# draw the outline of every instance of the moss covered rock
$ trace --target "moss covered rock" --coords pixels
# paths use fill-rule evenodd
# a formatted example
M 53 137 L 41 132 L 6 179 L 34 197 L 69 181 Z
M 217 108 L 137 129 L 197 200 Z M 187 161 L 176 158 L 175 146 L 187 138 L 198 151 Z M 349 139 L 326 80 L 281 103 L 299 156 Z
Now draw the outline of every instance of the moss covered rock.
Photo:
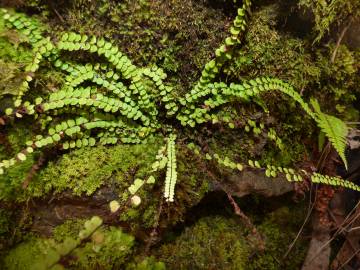
M 194 226 L 185 229 L 179 237 L 174 242 L 163 244 L 156 252 L 157 256 L 166 263 L 167 269 L 247 269 L 247 261 L 250 254 L 250 249 L 246 242 L 244 235 L 244 228 L 234 219 L 229 219 L 219 216 L 211 216 L 199 220 Z
M 158 259 L 165 262 L 168 269 L 224 269 L 228 270 L 233 269 L 267 269 L 271 270 L 296 269 L 300 269 L 306 254 L 306 241 L 301 235 L 286 259 L 282 258 L 289 246 L 295 238 L 303 220 L 302 205 L 296 205 L 291 208 L 285 207 L 280 208 L 263 216 L 254 216 L 253 218 L 261 222 L 256 226 L 259 232 L 263 237 L 265 245 L 265 251 L 260 251 L 250 244 L 248 231 L 241 223 L 238 217 L 210 216 L 199 219 L 194 225 L 185 228 L 183 232 L 178 236 L 173 235 L 158 248 L 157 247 L 154 251 Z

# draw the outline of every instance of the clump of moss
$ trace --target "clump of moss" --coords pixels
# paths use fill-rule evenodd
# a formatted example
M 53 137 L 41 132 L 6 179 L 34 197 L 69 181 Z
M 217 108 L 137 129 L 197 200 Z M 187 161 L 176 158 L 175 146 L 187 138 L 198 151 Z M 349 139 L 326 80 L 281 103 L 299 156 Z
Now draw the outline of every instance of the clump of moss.
M 165 270 L 166 268 L 164 263 L 162 262 L 157 262 L 155 258 L 151 256 L 152 257 L 147 257 L 139 262 L 137 263 L 130 263 L 126 266 L 126 270 Z
M 255 250 L 253 246 L 249 242 L 249 231 L 241 223 L 238 217 L 227 214 L 223 216 L 211 216 L 203 217 L 198 220 L 191 226 L 187 227 L 178 235 L 171 233 L 165 236 L 164 241 L 161 245 L 153 250 L 153 254 L 160 260 L 165 262 L 168 269 L 270 269 L 274 270 L 285 269 L 299 269 L 306 255 L 307 247 L 306 249 L 307 242 L 303 235 L 299 237 L 296 243 L 286 259 L 282 258 L 289 246 L 295 238 L 303 222 L 304 216 L 304 204 L 298 204 L 279 208 L 275 210 L 271 211 L 277 203 L 264 204 L 264 199 L 249 198 L 240 200 L 242 210 L 246 208 L 258 231 L 263 237 L 265 247 L 264 251 Z
M 96 231 L 86 243 L 74 249 L 71 254 L 63 258 L 61 263 L 66 265 L 66 269 L 117 269 L 121 268 L 129 258 L 127 257 L 131 254 L 134 241 L 133 237 L 123 232 L 120 228 L 110 227 L 108 228 L 102 228 Z M 25 240 L 10 251 L 4 259 L 5 268 L 10 270 L 35 269 L 40 269 L 48 254 L 48 250 L 56 247 L 57 244 L 63 242 L 66 237 L 76 238 L 78 237 L 71 227 L 79 227 L 81 221 L 73 221 L 76 223 L 67 222 L 55 229 L 55 238 L 49 238 L 49 239 L 32 236 Z
M 60 225 L 55 227 L 52 232 L 53 239 L 57 242 L 61 242 L 62 241 L 67 237 L 76 238 L 78 237 L 79 231 L 83 229 L 84 224 L 86 220 L 82 219 L 69 219 L 64 222 L 64 223 Z
M 170 207 L 162 206 L 161 216 L 159 222 L 157 219 L 159 208 L 162 198 L 164 187 L 165 171 L 160 172 L 159 174 L 155 175 L 156 180 L 156 184 L 153 186 L 142 188 L 141 189 L 138 194 L 141 198 L 142 202 L 141 205 L 135 208 L 127 208 L 120 213 L 120 220 L 128 223 L 132 231 L 136 231 L 140 229 L 156 227 L 165 228 L 171 224 L 175 224 L 183 219 L 187 209 L 197 204 L 203 197 L 209 188 L 209 184 L 206 173 L 199 169 L 197 160 L 191 152 L 182 145 L 181 144 L 176 147 L 177 163 L 177 168 L 178 178 L 175 189 L 175 200 Z
M 37 158 L 37 154 L 32 154 L 27 157 L 26 161 L 20 163 L 16 166 L 12 167 L 7 170 L 5 174 L 0 175 L 0 199 L 7 200 L 15 200 L 21 197 L 21 194 L 23 194 L 23 190 L 21 186 L 27 176 L 29 171 Z M 19 123 L 18 128 L 9 127 L 7 130 L 7 134 L 4 134 L 2 139 L 7 143 L 0 144 L 0 160 L 8 159 L 23 149 L 23 141 L 31 138 L 32 132 L 33 131 L 29 130 L 27 124 Z
M 291 208 L 287 207 L 282 207 L 268 214 L 257 227 L 258 231 L 264 236 L 265 242 L 265 248 L 264 252 L 256 254 L 249 263 L 247 270 L 248 269 L 267 269 L 272 270 L 285 269 L 300 269 L 305 258 L 307 250 L 306 246 L 308 242 L 301 236 L 300 236 L 286 259 L 283 258 L 293 240 L 294 240 L 303 222 L 304 214 L 304 208 L 300 205 L 296 205 Z
M 23 270 L 34 269 L 34 265 L 36 262 L 44 260 L 45 255 L 47 251 L 51 246 L 50 242 L 45 240 L 46 239 L 37 238 L 33 236 L 28 236 L 28 239 L 23 242 L 19 244 L 13 249 L 9 252 L 7 256 L 3 258 L 3 265 L 5 269 L 12 270 Z
M 172 243 L 165 243 L 160 248 L 155 251 L 157 257 L 166 263 L 167 269 L 247 269 L 247 262 L 249 254 L 249 248 L 244 237 L 244 228 L 234 219 L 229 219 L 219 216 L 210 216 L 199 220 L 194 226 L 188 228 Z
M 92 148 L 84 148 L 70 152 L 69 154 L 62 155 L 59 160 L 50 162 L 46 168 L 40 172 L 39 176 L 32 181 L 27 191 L 29 195 L 37 197 L 45 194 L 51 191 L 58 193 L 70 189 L 76 195 L 84 194 L 89 195 L 93 194 L 97 188 L 104 184 L 114 183 L 120 186 L 129 186 L 135 178 L 142 178 L 146 176 L 151 167 L 158 149 L 161 146 L 162 140 L 154 137 L 151 141 L 135 145 L 118 145 L 110 147 L 100 146 Z
M 95 232 L 92 236 L 91 242 L 86 243 L 83 247 L 77 249 L 72 253 L 76 258 L 71 265 L 70 269 L 110 269 L 120 269 L 121 267 L 128 258 L 132 251 L 132 247 L 134 243 L 134 237 L 125 233 L 120 229 L 111 226 L 110 228 L 105 230 L 101 229 Z

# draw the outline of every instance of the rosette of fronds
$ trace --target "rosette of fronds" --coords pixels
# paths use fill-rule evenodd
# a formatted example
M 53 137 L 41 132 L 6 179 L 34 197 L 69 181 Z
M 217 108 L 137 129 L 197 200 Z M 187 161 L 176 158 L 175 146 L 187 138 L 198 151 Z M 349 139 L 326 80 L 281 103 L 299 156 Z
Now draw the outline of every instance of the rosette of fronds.
M 19 161 L 24 161 L 28 154 L 46 147 L 59 146 L 64 149 L 87 147 L 99 144 L 108 145 L 120 143 L 138 143 L 151 134 L 166 130 L 176 133 L 177 121 L 185 128 L 192 128 L 200 124 L 216 119 L 216 113 L 227 103 L 261 97 L 263 92 L 278 91 L 291 97 L 318 125 L 327 136 L 346 164 L 344 152 L 347 127 L 340 119 L 322 113 L 317 105 L 313 104 L 314 112 L 293 87 L 287 83 L 276 78 L 263 77 L 237 83 L 226 84 L 216 80 L 226 62 L 231 60 L 235 51 L 240 47 L 244 31 L 245 32 L 251 4 L 250 0 L 245 0 L 237 11 L 237 15 L 229 31 L 229 35 L 215 52 L 215 58 L 206 64 L 198 81 L 188 93 L 179 98 L 174 95 L 172 86 L 165 81 L 167 76 L 162 69 L 155 66 L 149 67 L 138 67 L 111 42 L 99 37 L 83 35 L 72 32 L 61 33 L 54 37 L 47 36 L 45 28 L 35 19 L 3 9 L 0 14 L 7 27 L 15 29 L 27 37 L 32 49 L 33 59 L 24 69 L 27 73 L 11 108 L 6 109 L 3 121 L 30 116 L 42 123 L 43 132 L 26 143 L 26 147 L 14 157 L 0 162 L 0 174 Z M 32 82 L 40 67 L 46 63 L 64 74 L 65 83 L 54 92 L 47 95 L 34 97 L 28 93 L 32 88 Z M 161 168 L 167 167 L 164 197 L 169 201 L 173 201 L 177 176 L 176 171 L 175 136 L 170 134 L 167 145 L 167 156 L 154 167 Z M 67 52 L 80 52 L 97 55 L 105 61 L 82 64 L 74 60 L 64 60 L 63 55 Z M 330 185 L 335 182 L 329 181 Z M 173 123 L 173 127 L 168 127 Z
M 162 70 L 154 66 L 150 68 L 140 68 L 135 66 L 117 47 L 101 38 L 91 37 L 74 33 L 63 33 L 56 42 L 47 37 L 40 31 L 35 34 L 31 31 L 39 23 L 32 19 L 28 19 L 24 16 L 2 10 L 2 15 L 8 26 L 17 28 L 21 33 L 28 36 L 34 56 L 33 61 L 24 69 L 30 73 L 25 79 L 12 107 L 5 110 L 6 115 L 5 120 L 13 118 L 21 118 L 26 115 L 32 115 L 36 119 L 53 119 L 45 122 L 44 133 L 36 136 L 33 140 L 26 143 L 27 147 L 14 158 L 0 162 L 0 173 L 17 162 L 25 160 L 27 155 L 37 149 L 53 145 L 61 145 L 63 149 L 93 146 L 97 143 L 103 144 L 130 143 L 138 143 L 149 134 L 155 131 L 161 127 L 157 119 L 159 106 L 164 107 L 168 115 L 174 114 L 178 110 L 171 94 L 172 88 L 163 82 L 167 75 Z M 65 84 L 55 92 L 45 97 L 41 96 L 29 100 L 27 93 L 31 88 L 31 82 L 43 62 L 51 63 L 54 67 L 65 73 Z M 62 51 L 83 51 L 99 55 L 106 59 L 107 63 L 90 63 L 82 65 L 75 62 L 63 61 L 60 57 Z

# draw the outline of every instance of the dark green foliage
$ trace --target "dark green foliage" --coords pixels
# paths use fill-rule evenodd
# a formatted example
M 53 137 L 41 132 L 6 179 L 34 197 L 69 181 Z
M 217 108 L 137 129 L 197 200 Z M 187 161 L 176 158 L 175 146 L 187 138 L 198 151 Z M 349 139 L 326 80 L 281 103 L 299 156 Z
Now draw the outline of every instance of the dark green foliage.
M 300 0 L 299 5 L 303 7 L 310 8 L 313 13 L 315 17 L 315 31 L 317 32 L 317 36 L 315 40 L 318 41 L 327 33 L 328 33 L 330 28 L 332 27 L 341 25 L 343 23 L 348 23 L 352 19 L 359 17 L 360 13 L 360 5 L 359 1 L 355 0 L 334 0 L 330 1 L 316 0 Z

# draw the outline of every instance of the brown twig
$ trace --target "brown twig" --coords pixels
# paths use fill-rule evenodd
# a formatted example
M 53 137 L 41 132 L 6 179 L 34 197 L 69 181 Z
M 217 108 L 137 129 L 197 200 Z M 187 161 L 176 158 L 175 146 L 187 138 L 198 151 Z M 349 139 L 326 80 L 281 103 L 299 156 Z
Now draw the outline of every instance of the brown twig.
M 348 22 L 346 26 L 343 29 L 338 39 L 334 50 L 331 57 L 331 63 L 334 63 L 338 49 L 341 43 L 341 42 L 350 26 L 352 22 L 353 18 L 351 17 L 350 17 Z
M 236 215 L 240 216 L 243 220 L 245 224 L 248 228 L 252 230 L 256 230 L 256 229 L 248 217 L 243 213 L 238 205 L 230 194 L 225 191 L 230 202 L 234 209 Z
M 357 255 L 360 251 L 360 249 L 359 249 L 357 250 L 355 251 L 357 252 L 353 252 L 355 253 L 351 255 L 350 258 L 345 261 L 338 269 L 338 270 L 343 269 L 343 267 L 347 265 L 354 257 L 354 256 L 358 256 Z
M 349 224 L 355 221 L 354 220 L 352 216 L 353 211 L 355 211 L 360 204 L 360 200 L 347 215 L 344 220 L 339 226 L 338 228 L 333 235 L 327 242 L 323 244 L 313 256 L 311 260 L 309 260 L 309 262 L 313 261 L 321 252 L 324 248 L 328 245 L 339 235 L 343 233 L 346 228 L 346 225 L 345 225 L 348 221 L 348 219 L 351 219 L 350 223 L 347 224 Z M 357 214 L 356 217 L 358 216 Z
M 312 188 L 310 188 L 310 195 L 308 209 L 306 217 L 294 240 L 293 241 L 290 245 L 287 251 L 283 257 L 282 259 L 284 260 L 289 254 L 300 236 L 311 215 L 315 206 L 315 202 L 312 201 Z M 315 192 L 315 198 L 316 196 L 317 190 L 317 186 Z
M 345 237 L 345 239 L 351 248 L 353 252 L 356 252 L 357 248 L 356 248 L 352 239 L 347 236 L 344 232 L 340 233 Z M 336 219 L 332 212 L 329 209 L 329 216 L 334 220 L 332 221 L 336 222 Z M 360 254 L 356 254 L 356 255 L 358 259 L 359 261 L 360 259 Z
M 233 198 L 228 192 L 224 190 L 225 194 L 226 193 L 229 200 L 234 209 L 236 215 L 238 215 L 241 219 L 245 225 L 246 227 L 250 229 L 252 234 L 255 236 L 258 241 L 257 242 L 257 248 L 261 251 L 265 249 L 265 245 L 263 240 L 256 228 L 248 217 L 243 213 L 238 205 Z
M 63 18 L 55 8 L 53 8 L 53 9 L 55 13 L 58 17 L 62 23 L 65 23 L 65 20 Z

